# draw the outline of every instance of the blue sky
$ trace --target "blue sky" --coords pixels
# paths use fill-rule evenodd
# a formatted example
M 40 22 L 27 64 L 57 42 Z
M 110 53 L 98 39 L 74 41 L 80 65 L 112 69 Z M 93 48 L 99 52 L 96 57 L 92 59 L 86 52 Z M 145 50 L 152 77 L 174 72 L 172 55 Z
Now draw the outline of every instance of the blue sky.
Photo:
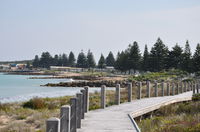
M 161 37 L 165 44 L 170 48 L 177 43 L 184 47 L 185 42 L 188 38 L 193 52 L 194 51 L 196 44 L 200 42 L 200 14 L 200 0 L 115 0 L 78 0 L 74 1 L 64 0 L 12 0 L 0 0 L 0 61 L 30 59 L 34 58 L 34 55 L 39 54 L 44 51 L 49 51 L 53 55 L 57 53 L 69 53 L 70 51 L 74 51 L 76 55 L 82 50 L 86 53 L 89 48 L 94 53 L 97 60 L 102 52 L 106 56 L 109 51 L 113 51 L 115 55 L 119 51 L 124 50 L 128 45 L 134 41 L 138 41 L 141 50 L 142 52 L 146 43 L 150 49 L 158 37 Z

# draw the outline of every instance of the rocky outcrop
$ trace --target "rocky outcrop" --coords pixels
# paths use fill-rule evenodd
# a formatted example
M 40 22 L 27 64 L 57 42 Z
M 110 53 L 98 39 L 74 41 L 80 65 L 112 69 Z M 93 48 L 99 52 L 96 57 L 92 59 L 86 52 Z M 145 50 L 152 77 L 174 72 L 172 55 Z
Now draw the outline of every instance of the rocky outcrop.
M 86 86 L 93 87 L 101 87 L 102 85 L 106 85 L 106 87 L 114 87 L 117 85 L 115 84 L 120 84 L 122 88 L 123 87 L 126 87 L 127 85 L 127 81 L 75 81 L 73 82 L 62 82 L 55 84 L 51 83 L 45 84 L 47 85 L 43 85 L 41 86 L 56 87 L 82 87 Z

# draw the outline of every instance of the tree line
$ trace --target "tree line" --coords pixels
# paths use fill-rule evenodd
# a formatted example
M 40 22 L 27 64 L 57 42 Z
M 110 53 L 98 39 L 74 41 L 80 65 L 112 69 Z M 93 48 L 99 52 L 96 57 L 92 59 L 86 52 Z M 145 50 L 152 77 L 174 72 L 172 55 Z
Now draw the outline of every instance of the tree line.
M 115 66 L 115 68 L 121 71 L 128 71 L 133 70 L 134 72 L 139 71 L 145 71 L 158 72 L 163 70 L 174 69 L 179 69 L 191 73 L 200 71 L 200 44 L 197 44 L 196 49 L 194 54 L 192 55 L 189 43 L 187 40 L 184 49 L 179 45 L 177 43 L 170 51 L 168 48 L 159 37 L 156 42 L 153 46 L 149 52 L 148 48 L 146 44 L 144 50 L 143 55 L 141 55 L 138 43 L 136 41 L 129 45 L 127 49 L 123 51 L 119 52 L 118 52 L 116 61 Z
M 71 51 L 68 57 L 66 54 L 51 56 L 49 52 L 43 52 L 41 57 L 35 56 L 35 59 L 33 61 L 33 67 L 37 67 L 48 68 L 52 65 L 55 66 L 65 66 L 85 68 L 93 68 L 97 67 L 100 68 L 104 68 L 107 66 L 112 66 L 116 69 L 123 72 L 131 71 L 135 72 L 138 71 L 142 71 L 146 72 L 147 71 L 156 72 L 164 70 L 173 69 L 179 69 L 191 73 L 200 71 L 200 44 L 197 44 L 196 49 L 194 54 L 192 55 L 189 43 L 187 40 L 184 48 L 177 44 L 170 50 L 168 48 L 163 42 L 159 37 L 156 42 L 153 46 L 149 52 L 148 48 L 146 44 L 143 54 L 141 54 L 138 43 L 134 40 L 133 44 L 129 44 L 128 48 L 122 51 L 117 53 L 116 60 L 111 50 L 106 58 L 102 53 L 99 59 L 98 64 L 96 64 L 93 53 L 89 50 L 86 56 L 82 50 L 78 55 L 77 59 L 75 59 L 75 55 Z
M 51 66 L 67 66 L 71 67 L 88 68 L 94 68 L 96 67 L 101 68 L 101 69 L 106 67 L 107 66 L 114 66 L 115 64 L 115 59 L 113 53 L 110 51 L 107 57 L 105 59 L 102 53 L 101 56 L 98 62 L 98 64 L 97 65 L 93 54 L 89 49 L 87 55 L 82 51 L 79 53 L 77 59 L 76 59 L 74 54 L 72 51 L 69 53 L 69 57 L 66 53 L 58 55 L 56 54 L 53 58 L 52 55 L 48 52 L 43 52 L 40 58 L 37 54 L 35 57 L 32 64 L 34 68 L 48 68 Z

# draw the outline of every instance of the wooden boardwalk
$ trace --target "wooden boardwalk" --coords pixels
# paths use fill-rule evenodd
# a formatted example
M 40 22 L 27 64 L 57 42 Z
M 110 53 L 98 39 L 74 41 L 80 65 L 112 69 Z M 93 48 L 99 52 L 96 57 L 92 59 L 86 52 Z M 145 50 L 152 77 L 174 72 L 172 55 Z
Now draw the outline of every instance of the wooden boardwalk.
M 155 97 L 150 98 L 146 98 L 139 100 L 133 100 L 133 101 L 129 103 L 125 103 L 118 105 L 111 106 L 104 109 L 100 109 L 92 111 L 90 111 L 86 113 L 85 118 L 82 122 L 81 129 L 77 129 L 77 132 L 132 132 L 137 131 L 135 126 L 133 122 L 135 120 L 131 120 L 130 116 L 133 118 L 137 117 L 146 113 L 150 112 L 159 108 L 162 106 L 178 102 L 186 101 L 191 100 L 192 95 L 192 91 L 173 96 Z

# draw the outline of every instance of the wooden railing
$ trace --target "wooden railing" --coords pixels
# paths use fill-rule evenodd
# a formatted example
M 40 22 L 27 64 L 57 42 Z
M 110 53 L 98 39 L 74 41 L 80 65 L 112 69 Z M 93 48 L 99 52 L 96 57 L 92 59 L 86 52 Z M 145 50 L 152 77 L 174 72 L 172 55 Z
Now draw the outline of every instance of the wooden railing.
M 87 86 L 79 92 L 81 93 L 76 93 L 76 97 L 70 99 L 70 105 L 65 105 L 61 107 L 60 114 L 60 118 L 49 118 L 46 122 L 46 132 L 76 132 L 78 128 L 81 128 L 81 119 L 85 119 L 85 115 L 89 110 L 89 87 Z M 161 95 L 159 96 L 167 96 L 174 95 L 189 91 L 193 91 L 193 94 L 198 93 L 199 93 L 199 83 L 195 82 L 160 82 L 162 83 L 153 82 L 153 86 L 148 80 L 145 84 L 141 82 L 137 82 L 136 84 L 137 88 L 135 89 L 137 92 L 137 99 L 141 99 L 142 98 L 142 94 L 145 94 L 145 97 L 150 98 L 152 94 L 151 93 L 152 89 L 154 94 L 154 97 L 158 97 L 158 88 L 162 88 L 160 89 Z M 101 89 L 101 98 L 100 105 L 103 110 L 106 106 L 106 86 L 102 84 Z M 115 104 L 118 105 L 120 104 L 120 89 L 121 91 L 120 84 L 116 85 L 115 96 Z M 132 83 L 128 83 L 126 88 L 127 88 L 128 93 L 127 91 L 128 102 L 132 102 L 132 95 L 133 91 Z M 146 88 L 146 93 L 142 93 L 142 88 Z

